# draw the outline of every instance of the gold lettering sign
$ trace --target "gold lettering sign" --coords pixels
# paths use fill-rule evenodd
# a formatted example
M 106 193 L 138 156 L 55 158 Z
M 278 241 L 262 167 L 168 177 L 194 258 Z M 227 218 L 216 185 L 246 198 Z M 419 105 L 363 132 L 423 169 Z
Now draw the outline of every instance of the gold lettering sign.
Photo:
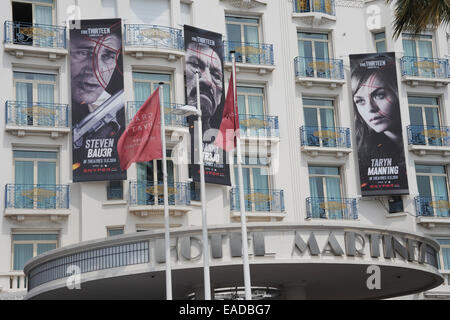
M 22 191 L 21 195 L 25 197 L 39 201 L 45 200 L 56 196 L 56 192 L 55 191 L 37 188 L 32 188 L 34 189 L 26 190 Z
M 52 30 L 44 29 L 37 27 L 21 27 L 20 29 L 20 33 L 26 35 L 27 37 L 40 38 L 56 37 L 56 32 Z
M 272 201 L 272 196 L 268 194 L 260 193 L 252 193 L 245 196 L 245 200 L 257 203 L 259 202 L 263 202 Z
M 335 139 L 339 137 L 339 133 L 331 130 L 318 130 L 320 131 L 315 131 L 313 134 L 313 136 L 318 137 L 324 139 Z
M 53 109 L 37 106 L 31 106 L 33 107 L 29 107 L 21 108 L 21 112 L 29 115 L 33 114 L 41 116 L 55 115 L 56 111 Z
M 171 38 L 171 34 L 167 32 L 160 30 L 161 29 L 149 28 L 151 29 L 146 29 L 140 30 L 140 35 L 146 38 L 151 39 L 157 38 L 158 39 L 167 39 Z
M 146 192 L 147 194 L 160 195 L 164 195 L 164 186 L 160 185 L 162 186 L 151 186 L 146 188 Z M 176 188 L 174 187 L 168 187 L 168 194 L 171 195 L 175 195 L 176 193 Z
M 252 119 L 240 120 L 240 123 L 242 126 L 256 128 L 263 128 L 267 127 L 267 122 L 263 120 L 259 119 L 251 118 Z
M 313 61 L 308 63 L 308 66 L 318 71 L 323 72 L 328 70 L 333 69 L 333 65 L 330 63 L 323 61 Z
M 421 134 L 428 137 L 432 139 L 436 139 L 440 138 L 445 137 L 447 136 L 447 132 L 443 131 L 439 129 L 428 129 L 422 131 Z
M 239 47 L 235 47 L 235 51 L 242 54 L 260 54 L 264 51 L 260 48 L 259 48 L 251 46 L 237 46 Z
M 436 200 L 438 201 L 433 201 L 429 203 L 431 207 L 438 209 L 450 209 L 450 202 L 445 200 Z
M 345 203 L 336 201 L 327 201 L 329 202 L 324 202 L 320 203 L 320 207 L 321 209 L 330 210 L 342 210 L 347 209 L 347 205 Z
M 415 62 L 415 66 L 419 68 L 430 69 L 439 69 L 441 67 L 440 64 L 432 61 L 417 61 L 419 62 Z

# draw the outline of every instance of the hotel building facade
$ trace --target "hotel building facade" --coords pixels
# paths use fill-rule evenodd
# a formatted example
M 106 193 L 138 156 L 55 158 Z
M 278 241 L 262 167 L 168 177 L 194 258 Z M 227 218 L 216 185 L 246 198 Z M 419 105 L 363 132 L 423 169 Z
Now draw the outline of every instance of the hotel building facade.
M 237 50 L 237 91 L 244 159 L 243 169 L 251 277 L 254 298 L 295 299 L 376 299 L 402 297 L 413 299 L 441 299 L 450 297 L 450 202 L 449 197 L 450 129 L 449 68 L 450 29 L 444 26 L 415 35 L 406 32 L 393 39 L 393 8 L 380 0 L 9 0 L 0 2 L 0 17 L 4 24 L 0 88 L 6 112 L 0 112 L 1 181 L 5 197 L 0 197 L 0 299 L 73 299 L 110 298 L 165 299 L 164 220 L 161 189 L 161 160 L 134 164 L 127 170 L 127 181 L 73 182 L 69 20 L 122 18 L 123 72 L 127 122 L 131 119 L 147 97 L 163 81 L 168 161 L 173 294 L 175 299 L 203 298 L 202 222 L 199 186 L 189 178 L 190 140 L 187 120 L 170 112 L 176 105 L 186 105 L 184 24 L 223 34 L 225 88 L 231 73 L 230 49 Z M 361 196 L 349 54 L 395 52 L 404 151 L 409 195 Z M 236 168 L 231 164 L 231 187 L 207 183 L 206 198 L 212 290 L 216 299 L 241 297 L 243 283 L 239 197 Z M 371 289 L 369 277 L 379 268 L 380 287 Z M 81 289 L 69 289 L 66 285 L 79 280 Z

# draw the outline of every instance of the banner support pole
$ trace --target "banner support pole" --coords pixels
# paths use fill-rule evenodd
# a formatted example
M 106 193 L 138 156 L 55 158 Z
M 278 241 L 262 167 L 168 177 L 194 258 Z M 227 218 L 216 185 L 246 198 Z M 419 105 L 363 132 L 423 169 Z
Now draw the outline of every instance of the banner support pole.
M 202 214 L 202 230 L 203 252 L 204 281 L 204 300 L 211 300 L 210 270 L 209 265 L 209 250 L 208 235 L 207 222 L 206 201 L 205 178 L 203 154 L 203 141 L 201 107 L 200 91 L 199 76 L 199 72 L 196 70 L 197 108 L 199 112 L 197 118 L 198 146 L 199 157 L 200 177 L 201 200 Z
M 245 202 L 244 195 L 243 180 L 242 159 L 241 152 L 240 133 L 236 137 L 237 163 L 238 168 L 239 188 L 240 209 L 241 217 L 242 250 L 243 260 L 244 275 L 245 293 L 245 300 L 252 300 L 251 285 L 250 269 L 248 257 L 248 239 L 246 221 Z M 236 109 L 237 104 L 236 93 L 236 78 L 235 53 L 234 51 L 230 51 L 232 57 L 232 61 L 233 83 L 229 85 L 233 85 L 233 113 L 239 112 Z
M 165 235 L 165 252 L 166 274 L 166 300 L 172 300 L 172 278 L 171 271 L 170 238 L 170 227 L 168 201 L 168 185 L 167 178 L 168 180 L 167 167 L 166 145 L 165 128 L 165 117 L 164 108 L 161 97 L 163 97 L 163 84 L 165 83 L 160 82 L 159 85 L 160 114 L 161 122 L 161 132 L 163 161 L 162 165 L 163 169 L 164 193 L 164 213 Z

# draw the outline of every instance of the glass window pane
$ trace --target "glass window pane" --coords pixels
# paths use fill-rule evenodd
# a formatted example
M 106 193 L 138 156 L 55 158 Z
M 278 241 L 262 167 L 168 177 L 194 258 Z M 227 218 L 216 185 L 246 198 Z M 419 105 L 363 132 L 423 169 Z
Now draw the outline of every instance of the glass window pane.
M 416 164 L 416 172 L 421 173 L 432 173 L 445 174 L 445 167 L 443 166 L 424 165 L 422 165 Z
M 315 198 L 320 197 L 320 198 L 324 198 L 324 192 L 323 179 L 320 177 L 310 177 L 310 193 L 311 197 Z
M 327 60 L 329 57 L 328 46 L 328 42 L 315 42 L 315 57 L 316 59 L 320 59 Z
M 333 104 L 333 100 L 317 99 L 304 98 L 303 101 L 303 105 L 308 106 L 327 106 L 331 107 L 335 104 Z
M 227 16 L 226 19 L 227 22 L 247 23 L 252 24 L 259 24 L 259 19 L 253 18 L 254 19 L 250 18 L 236 17 Z
M 124 230 L 122 229 L 109 229 L 108 232 L 108 236 L 115 236 L 124 234 Z
M 45 252 L 53 250 L 57 247 L 55 243 L 53 244 L 37 244 L 37 255 L 39 255 L 45 253 Z
M 13 240 L 22 241 L 38 241 L 43 240 L 45 241 L 58 240 L 58 234 L 14 234 L 13 236 Z
M 299 50 L 299 55 L 302 57 L 306 57 L 310 58 L 313 57 L 312 41 L 307 41 L 301 40 L 298 42 Z
M 328 34 L 316 33 L 305 33 L 302 32 L 298 33 L 298 38 L 307 39 L 315 39 L 324 40 L 328 40 Z
M 227 27 L 227 37 L 228 41 L 237 42 L 242 42 L 241 37 L 241 27 L 238 25 L 231 24 L 227 24 L 226 29 Z
M 438 127 L 440 127 L 439 115 L 439 111 L 438 108 L 430 107 L 432 108 L 424 108 L 425 110 L 426 122 L 427 126 Z
M 171 76 L 167 74 L 148 73 L 134 72 L 133 73 L 133 80 L 143 80 L 157 82 L 161 82 L 159 81 L 166 82 L 170 82 L 171 80 Z
M 25 266 L 26 262 L 33 258 L 33 244 L 14 244 L 14 258 L 13 267 L 15 271 L 23 270 L 24 266 Z
M 317 109 L 313 108 L 304 108 L 304 112 L 305 122 L 306 126 L 311 127 L 318 127 Z
M 310 174 L 327 175 L 339 175 L 339 168 L 335 167 L 318 167 L 310 166 L 309 168 L 309 172 Z
M 442 245 L 450 245 L 450 239 L 438 239 L 437 241 Z
M 263 97 L 261 96 L 248 96 L 249 112 L 252 115 L 264 115 L 263 101 Z
M 257 94 L 263 94 L 263 88 L 256 87 L 238 86 L 237 87 L 237 91 L 238 95 L 240 93 Z
M 56 185 L 56 162 L 38 162 L 38 179 L 37 183 L 39 184 L 48 185 Z
M 385 39 L 385 32 L 379 32 L 381 33 L 376 33 L 375 36 L 375 40 L 381 40 Z
M 384 41 L 377 41 L 376 44 L 376 49 L 377 53 L 387 52 L 386 51 L 386 42 Z
M 422 126 L 424 125 L 423 120 L 422 109 L 418 107 L 410 107 L 409 110 L 410 115 L 411 125 L 416 126 Z
M 332 109 L 322 109 L 324 108 L 320 109 L 321 125 L 322 129 L 325 128 L 333 128 L 335 127 L 334 110 Z
M 409 104 L 426 105 L 438 105 L 438 99 L 434 97 L 422 97 L 412 96 L 408 96 L 408 102 Z
M 428 176 L 417 176 L 417 180 L 419 195 L 423 197 L 431 197 L 432 195 L 431 189 L 430 180 Z
M 22 151 L 16 150 L 18 151 L 14 151 L 14 158 L 39 159 L 57 159 L 57 153 L 55 152 L 34 151 Z
M 30 161 L 15 161 L 15 184 L 18 185 L 33 185 L 34 183 L 34 163 Z

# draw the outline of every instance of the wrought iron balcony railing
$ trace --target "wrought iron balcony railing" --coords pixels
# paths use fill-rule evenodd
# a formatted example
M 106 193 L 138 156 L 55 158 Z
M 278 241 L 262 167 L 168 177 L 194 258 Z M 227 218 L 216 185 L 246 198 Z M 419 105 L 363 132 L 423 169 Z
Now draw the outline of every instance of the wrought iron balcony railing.
M 130 206 L 143 206 L 164 205 L 164 183 L 155 183 L 151 181 L 130 181 Z M 175 205 L 179 206 L 190 205 L 191 198 L 190 183 L 174 182 L 168 182 L 168 203 L 173 206 Z
M 165 126 L 189 126 L 185 117 L 181 115 L 177 115 L 172 113 L 174 109 L 178 108 L 184 105 L 178 104 L 169 104 L 164 104 L 165 122 Z M 129 124 L 133 118 L 142 105 L 143 105 L 144 101 L 127 101 L 126 120 Z
M 308 57 L 302 57 L 300 56 L 295 58 L 294 62 L 295 64 L 295 71 L 296 77 L 317 78 L 334 79 L 344 80 L 344 75 L 343 60 L 339 59 L 323 59 Z
M 69 185 L 47 185 L 43 184 L 31 185 L 7 184 L 5 188 L 5 205 L 7 209 L 69 209 Z
M 300 128 L 301 140 L 301 145 L 304 146 L 316 147 L 333 148 L 351 148 L 350 128 L 328 127 L 323 127 L 303 126 Z
M 449 64 L 447 59 L 441 59 L 429 58 L 417 57 L 405 56 L 401 58 L 401 66 L 402 76 L 418 77 L 425 78 L 447 79 L 450 78 Z
M 294 8 L 294 12 L 297 13 L 306 13 L 315 12 L 327 14 L 335 16 L 335 1 L 333 0 L 294 0 L 293 2 Z
M 6 124 L 10 125 L 21 126 L 49 127 L 64 128 L 69 128 L 69 118 L 68 111 L 69 109 L 67 104 L 39 103 L 12 101 L 7 101 L 5 105 L 6 111 Z
M 270 138 L 275 137 L 279 137 L 279 125 L 277 116 L 254 115 L 246 114 L 240 114 L 239 117 L 240 129 L 241 137 L 265 137 Z
M 236 62 L 241 63 L 261 65 L 274 65 L 273 45 L 271 44 L 256 43 L 242 42 L 228 41 L 224 41 L 224 56 L 226 61 L 231 62 L 232 58 L 230 51 L 233 50 L 236 52 L 235 55 Z
M 415 198 L 416 211 L 417 217 L 441 217 L 450 218 L 450 200 L 448 196 L 431 197 L 423 196 L 419 196 Z
M 125 45 L 130 46 L 146 47 L 162 49 L 184 50 L 184 42 L 182 32 L 182 30 L 168 27 L 154 25 L 140 24 L 125 24 Z
M 413 125 L 407 127 L 409 145 L 439 146 L 450 147 L 450 127 L 432 126 L 421 126 Z
M 284 190 L 253 189 L 245 189 L 244 192 L 246 211 L 249 212 L 266 212 L 283 213 L 285 212 L 284 197 Z M 240 203 L 239 188 L 234 188 L 230 190 L 231 211 L 240 211 Z
M 319 219 L 342 220 L 354 220 L 358 219 L 356 199 L 335 198 L 315 197 L 311 197 L 306 199 L 307 214 L 307 218 L 312 219 Z
M 21 22 L 5 21 L 4 26 L 4 42 L 8 44 L 14 44 L 23 45 L 46 48 L 53 48 L 66 49 L 66 27 L 40 24 L 33 24 Z

